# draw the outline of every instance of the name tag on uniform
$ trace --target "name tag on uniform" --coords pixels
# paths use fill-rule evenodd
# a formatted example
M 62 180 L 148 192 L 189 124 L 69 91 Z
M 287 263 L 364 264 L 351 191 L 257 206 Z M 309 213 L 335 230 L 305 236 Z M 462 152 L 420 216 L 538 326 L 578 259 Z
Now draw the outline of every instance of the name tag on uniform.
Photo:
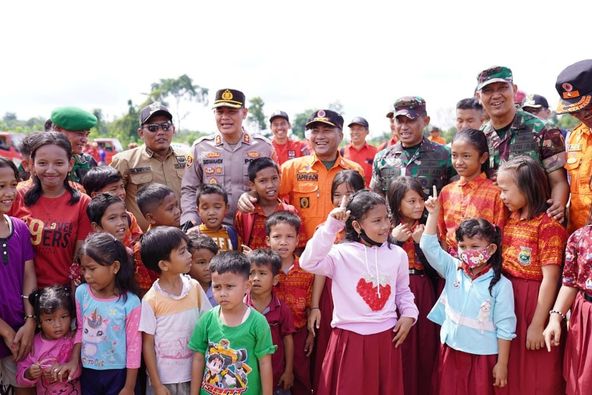
M 582 145 L 580 144 L 568 144 L 567 147 L 567 151 L 573 152 L 577 152 L 582 151 Z
M 297 178 L 296 176 L 297 181 L 318 181 L 318 173 L 297 173 Z
M 129 169 L 129 173 L 132 174 L 137 174 L 149 172 L 151 171 L 151 168 L 149 167 L 135 167 L 137 168 L 133 168 Z

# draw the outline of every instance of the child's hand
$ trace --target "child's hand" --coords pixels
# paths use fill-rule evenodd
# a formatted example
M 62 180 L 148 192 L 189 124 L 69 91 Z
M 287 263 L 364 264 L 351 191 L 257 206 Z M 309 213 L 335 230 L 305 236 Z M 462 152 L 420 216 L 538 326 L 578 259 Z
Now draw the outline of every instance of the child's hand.
M 158 386 L 153 386 L 152 388 L 154 395 L 171 395 L 170 392 L 165 385 L 161 384 Z
M 134 388 L 129 388 L 126 386 L 125 386 L 120 390 L 119 395 L 134 395 Z
M 400 317 L 395 326 L 393 330 L 395 335 L 392 341 L 395 345 L 396 348 L 400 346 L 406 338 L 410 330 L 414 323 L 414 319 L 410 317 Z
M 425 203 L 425 207 L 428 212 L 428 213 L 436 215 L 439 211 L 440 207 L 438 200 L 437 190 L 435 184 L 433 187 L 433 195 L 428 198 Z
M 420 224 L 416 226 L 412 234 L 412 237 L 415 243 L 419 243 L 424 231 L 426 225 Z
M 543 335 L 543 328 L 537 325 L 530 324 L 527 330 L 526 342 L 526 346 L 527 350 L 538 350 L 545 347 L 545 339 Z
M 306 357 L 309 357 L 311 354 L 313 350 L 314 341 L 314 337 L 312 333 L 310 332 L 308 332 L 307 338 L 305 342 L 304 352 L 305 352 Z
M 319 308 L 314 308 L 316 309 L 311 309 L 308 316 L 308 321 L 307 328 L 314 338 L 316 335 L 316 329 L 319 329 L 321 320 L 321 312 Z
M 547 326 L 543 332 L 544 339 L 548 352 L 551 352 L 551 346 L 559 346 L 560 342 L 561 334 L 561 323 L 555 320 L 554 320 L 552 316 Z
M 346 222 L 349 217 L 350 213 L 351 212 L 346 210 L 347 202 L 347 197 L 345 194 L 342 198 L 340 206 L 333 209 L 328 215 L 332 217 L 339 221 Z
M 30 380 L 34 380 L 38 379 L 41 375 L 42 371 L 41 367 L 39 363 L 35 363 L 30 366 L 25 372 L 25 378 L 29 379 Z
M 394 228 L 391 233 L 394 239 L 400 242 L 404 242 L 408 240 L 412 235 L 412 233 L 408 226 L 409 225 L 403 224 L 401 223 Z
M 78 368 L 76 361 L 71 361 L 67 363 L 62 365 L 56 365 L 52 367 L 52 371 L 54 374 L 57 380 L 62 381 L 71 381 Z
M 247 254 L 253 251 L 252 250 L 249 246 L 248 246 L 244 244 L 241 244 L 241 247 L 243 254 Z
M 292 386 L 294 381 L 294 376 L 293 371 L 291 371 L 285 370 L 280 377 L 278 383 L 278 387 L 279 387 L 285 390 L 289 390 Z
M 493 370 L 494 386 L 499 387 L 501 388 L 506 386 L 507 384 L 507 364 L 502 364 L 498 362 L 494 367 Z

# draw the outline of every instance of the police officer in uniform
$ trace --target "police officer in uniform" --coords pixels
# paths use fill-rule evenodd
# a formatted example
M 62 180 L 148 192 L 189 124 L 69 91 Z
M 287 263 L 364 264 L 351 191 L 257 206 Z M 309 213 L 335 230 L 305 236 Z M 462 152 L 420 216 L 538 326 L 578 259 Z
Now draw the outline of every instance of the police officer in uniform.
M 72 147 L 74 162 L 73 168 L 69 175 L 70 180 L 75 182 L 80 183 L 85 174 L 92 168 L 98 166 L 92 155 L 82 152 L 88 141 L 88 137 L 91 128 L 97 125 L 97 119 L 93 114 L 76 107 L 62 107 L 54 110 L 51 115 L 51 127 L 53 131 L 59 132 L 65 135 L 69 141 Z
M 232 225 L 237 206 L 238 199 L 242 193 L 248 190 L 248 166 L 251 160 L 261 157 L 270 157 L 276 161 L 276 156 L 270 141 L 264 137 L 247 133 L 242 126 L 243 122 L 247 116 L 248 110 L 245 106 L 245 96 L 242 92 L 232 89 L 221 89 L 216 92 L 213 108 L 218 132 L 211 136 L 204 137 L 195 142 L 187 162 L 188 167 L 183 178 L 181 192 L 181 207 L 182 211 L 181 222 L 186 227 L 200 223 L 196 208 L 196 190 L 202 183 L 218 184 L 224 188 L 228 194 L 229 204 L 229 209 L 224 220 L 225 224 Z
M 181 197 L 181 183 L 186 165 L 186 157 L 175 152 L 171 145 L 175 130 L 171 114 L 168 109 L 159 102 L 154 102 L 140 111 L 140 126 L 137 131 L 144 144 L 138 147 L 116 154 L 112 159 L 111 165 L 121 173 L 126 187 L 126 208 L 135 215 L 142 230 L 146 231 L 149 224 L 141 213 L 136 202 L 137 191 L 144 185 L 150 183 L 159 183 L 167 185 L 176 193 L 177 197 Z

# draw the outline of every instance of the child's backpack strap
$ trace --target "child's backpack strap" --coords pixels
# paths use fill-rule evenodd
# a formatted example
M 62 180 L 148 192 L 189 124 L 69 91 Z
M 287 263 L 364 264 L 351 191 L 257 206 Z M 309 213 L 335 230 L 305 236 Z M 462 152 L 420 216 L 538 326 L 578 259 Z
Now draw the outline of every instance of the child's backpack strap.
M 233 248 L 233 250 L 238 251 L 239 249 L 239 245 L 238 236 L 236 230 L 231 226 L 227 226 L 225 225 L 224 227 L 231 241 L 231 244 Z

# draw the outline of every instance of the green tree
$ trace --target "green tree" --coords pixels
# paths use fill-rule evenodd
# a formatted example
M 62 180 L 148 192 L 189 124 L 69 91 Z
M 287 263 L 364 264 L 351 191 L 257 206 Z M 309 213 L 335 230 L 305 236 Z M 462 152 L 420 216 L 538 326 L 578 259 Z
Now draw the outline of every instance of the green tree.
M 190 77 L 184 74 L 177 78 L 162 79 L 158 82 L 151 84 L 151 90 L 146 101 L 142 105 L 142 107 L 151 103 L 151 102 L 158 101 L 168 106 L 167 99 L 171 98 L 175 101 L 175 106 L 174 110 L 177 123 L 177 130 L 181 132 L 181 121 L 189 115 L 191 111 L 186 111 L 182 112 L 180 107 L 182 100 L 195 101 L 207 105 L 208 97 L 208 89 L 195 85 Z
M 95 127 L 98 134 L 104 136 L 108 134 L 108 131 L 104 121 L 104 117 L 101 109 L 93 109 L 92 113 L 94 114 L 97 119 L 97 123 L 96 127 Z
M 292 123 L 292 133 L 301 139 L 305 139 L 305 127 L 307 119 L 316 111 L 313 109 L 308 109 L 300 113 L 296 114 Z
M 137 129 L 139 125 L 139 115 L 137 107 L 133 104 L 132 100 L 128 100 L 128 110 L 126 114 L 107 125 L 108 135 L 119 139 L 123 146 L 126 147 L 131 142 L 139 142 L 139 137 L 137 133 Z
M 553 118 L 554 123 L 560 127 L 562 129 L 568 130 L 572 130 L 573 128 L 579 124 L 579 120 L 571 115 L 569 114 L 565 114 L 558 117 L 555 114 Z
M 257 96 L 250 99 L 249 102 L 249 114 L 247 120 L 257 125 L 260 131 L 266 130 L 267 127 L 266 122 L 266 118 L 263 109 L 265 103 L 262 98 Z

